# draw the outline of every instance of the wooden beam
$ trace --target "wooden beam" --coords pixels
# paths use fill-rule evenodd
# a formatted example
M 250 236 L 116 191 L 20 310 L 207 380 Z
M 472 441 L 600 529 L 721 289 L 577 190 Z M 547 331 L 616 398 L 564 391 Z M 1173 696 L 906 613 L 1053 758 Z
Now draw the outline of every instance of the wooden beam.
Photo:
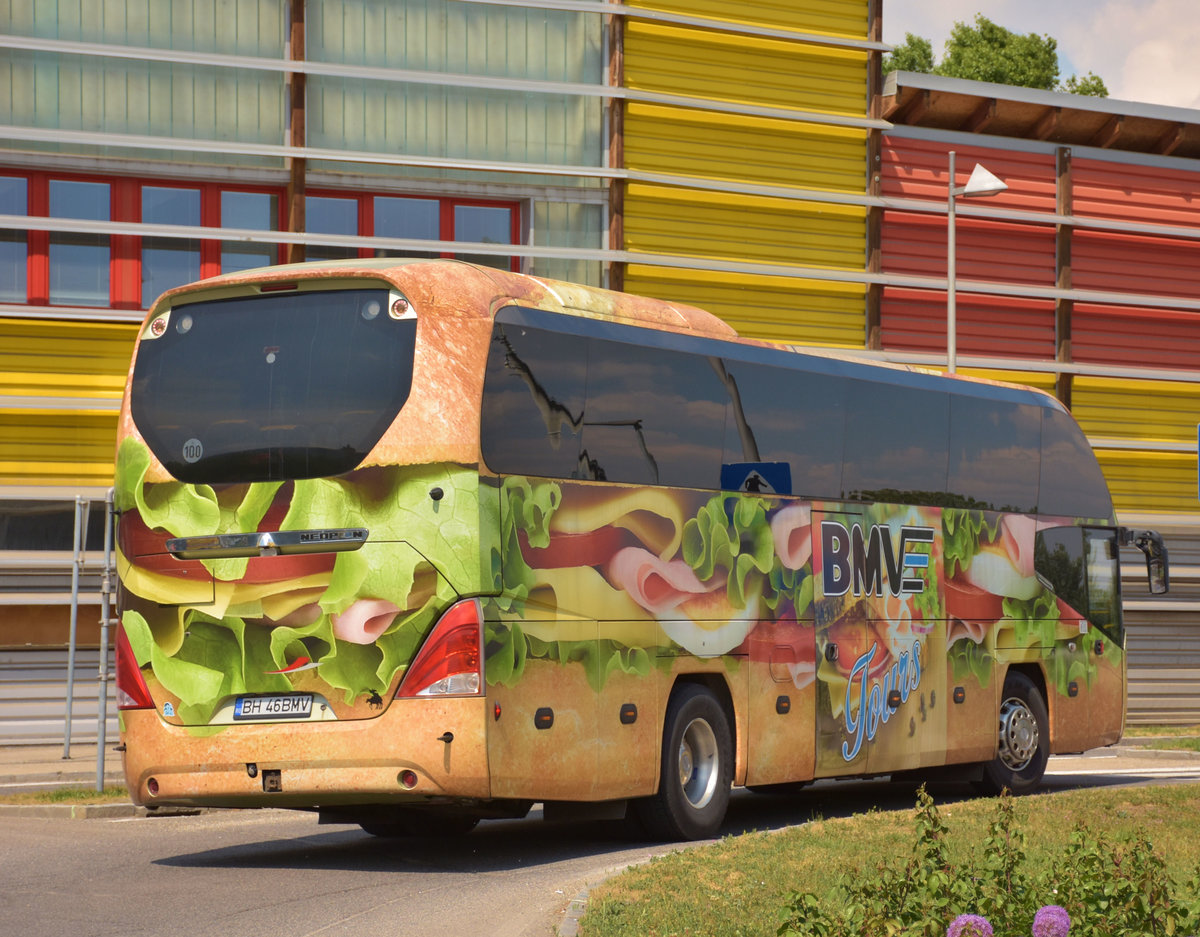
M 1153 147 L 1153 152 L 1159 155 L 1170 155 L 1182 144 L 1186 135 L 1187 125 L 1180 123 L 1175 123 L 1162 135 Z
M 1114 145 L 1123 133 L 1124 115 L 1113 115 L 1097 133 L 1092 140 L 1092 145 L 1101 148 L 1108 148 Z
M 1033 134 L 1034 138 L 1040 140 L 1047 140 L 1056 133 L 1060 127 L 1062 107 L 1051 107 L 1046 110 L 1038 120 L 1034 127 Z
M 984 98 L 959 129 L 972 133 L 982 133 L 995 118 L 997 113 L 997 100 L 993 98 Z
M 619 179 L 609 179 L 609 195 L 608 247 L 612 250 L 624 250 L 624 200 L 626 183 Z M 624 169 L 624 122 L 625 106 L 623 100 L 613 98 L 608 103 L 609 138 L 608 155 L 609 168 Z M 624 86 L 623 48 L 624 30 L 624 16 L 608 15 L 609 46 L 608 79 L 611 86 L 618 89 Z M 608 288 L 619 291 L 624 288 L 625 276 L 625 263 L 613 262 L 608 267 Z
M 891 123 L 917 125 L 928 110 L 931 102 L 931 93 L 928 89 L 916 90 L 896 109 L 887 118 Z
M 1063 215 L 1071 215 L 1073 207 L 1073 179 L 1071 167 L 1071 150 L 1061 146 L 1056 152 L 1056 211 Z M 1069 299 L 1057 299 L 1055 305 L 1056 362 L 1071 362 L 1072 354 L 1071 342 L 1072 336 L 1073 301 Z M 1069 291 L 1072 287 L 1072 226 L 1059 224 L 1056 228 L 1056 288 Z M 1056 395 L 1062 404 L 1070 409 L 1072 399 L 1073 375 L 1061 372 L 1056 379 Z
M 288 182 L 286 196 L 286 230 L 291 233 L 305 232 L 306 159 L 299 157 L 289 157 L 285 160 L 288 171 Z M 289 104 L 288 141 L 291 146 L 303 147 L 306 143 L 306 76 L 304 72 L 288 72 L 286 76 Z M 290 25 L 288 40 L 289 59 L 300 62 L 305 59 L 305 0 L 290 0 L 288 5 Z M 288 244 L 285 250 L 286 263 L 304 262 L 305 257 L 305 244 Z
M 864 340 L 866 348 L 879 351 L 882 347 L 881 311 L 883 287 L 877 283 L 867 285 Z M 881 250 L 883 209 L 877 205 L 868 209 L 866 222 L 867 272 L 878 273 L 882 268 Z M 884 104 L 882 94 L 883 81 L 882 64 L 883 52 L 873 49 L 869 54 L 868 71 L 869 92 L 868 113 L 873 119 L 882 116 Z M 881 175 L 882 131 L 874 127 L 868 133 L 867 148 L 868 164 L 867 192 L 877 198 L 882 192 Z M 882 0 L 870 0 L 868 9 L 869 39 L 876 42 L 882 41 Z

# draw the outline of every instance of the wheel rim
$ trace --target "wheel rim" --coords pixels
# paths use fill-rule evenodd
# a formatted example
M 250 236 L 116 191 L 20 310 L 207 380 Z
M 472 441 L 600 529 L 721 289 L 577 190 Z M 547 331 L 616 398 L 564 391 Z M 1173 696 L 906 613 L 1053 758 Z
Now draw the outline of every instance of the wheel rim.
M 707 721 L 698 718 L 691 721 L 685 729 L 680 740 L 678 759 L 679 780 L 684 797 L 693 808 L 702 808 L 710 802 L 716 789 L 719 765 L 718 751 L 715 733 Z
M 1009 698 L 1002 704 L 1000 712 L 999 755 L 1002 762 L 1013 771 L 1021 771 L 1032 762 L 1037 753 L 1040 737 L 1036 719 L 1032 711 L 1023 700 L 1016 698 Z

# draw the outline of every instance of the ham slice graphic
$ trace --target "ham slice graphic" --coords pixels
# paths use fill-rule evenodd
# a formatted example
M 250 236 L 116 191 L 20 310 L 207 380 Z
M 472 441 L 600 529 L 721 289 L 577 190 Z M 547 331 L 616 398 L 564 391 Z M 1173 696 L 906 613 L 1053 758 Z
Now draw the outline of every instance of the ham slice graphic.
M 365 645 L 374 643 L 392 623 L 401 610 L 397 605 L 382 599 L 363 599 L 355 602 L 345 611 L 331 616 L 334 637 L 355 644 Z
M 617 552 L 609 564 L 608 573 L 613 584 L 627 593 L 634 601 L 657 619 L 668 636 L 679 645 L 697 656 L 719 656 L 740 645 L 757 622 L 757 597 L 750 597 L 745 609 L 734 609 L 729 603 L 725 589 L 726 581 L 723 575 L 706 582 L 701 582 L 684 560 L 665 561 L 647 550 L 637 547 L 627 547 Z
M 796 570 L 803 568 L 812 554 L 811 527 L 811 511 L 809 506 L 793 505 L 780 510 L 771 521 L 771 527 L 776 553 L 785 568 Z

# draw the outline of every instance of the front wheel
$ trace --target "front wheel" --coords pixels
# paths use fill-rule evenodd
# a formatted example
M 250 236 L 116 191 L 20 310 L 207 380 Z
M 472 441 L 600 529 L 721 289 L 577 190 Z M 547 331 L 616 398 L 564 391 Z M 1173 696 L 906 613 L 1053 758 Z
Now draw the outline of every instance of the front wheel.
M 659 790 L 655 795 L 633 802 L 636 818 L 651 835 L 664 840 L 708 838 L 715 834 L 724 818 L 730 795 L 733 753 L 732 736 L 728 716 L 720 703 L 710 691 L 700 685 L 684 684 L 671 698 L 665 718 Z
M 1029 677 L 1019 672 L 1011 672 L 1006 676 L 998 723 L 999 740 L 997 757 L 984 766 L 980 789 L 988 793 L 998 793 L 1006 788 L 1017 795 L 1034 790 L 1043 778 L 1049 754 L 1049 725 L 1046 705 L 1039 690 Z

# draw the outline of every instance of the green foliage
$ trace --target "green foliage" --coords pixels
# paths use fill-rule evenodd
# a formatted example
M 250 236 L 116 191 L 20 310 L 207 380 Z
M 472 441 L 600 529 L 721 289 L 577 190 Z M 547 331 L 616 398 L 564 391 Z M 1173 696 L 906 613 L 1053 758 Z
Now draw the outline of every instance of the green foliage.
M 1020 35 L 996 24 L 978 13 L 973 26 L 960 22 L 955 23 L 941 63 L 935 69 L 936 73 L 944 76 L 1049 90 L 1054 88 L 1058 80 L 1057 41 L 1050 36 Z
M 934 60 L 931 41 L 907 32 L 904 43 L 893 48 L 892 52 L 884 57 L 882 71 L 886 74 L 895 70 L 923 73 L 932 73 L 934 69 Z
M 1062 860 L 1035 878 L 1026 871 L 1025 837 L 1017 823 L 1013 800 L 1007 793 L 1000 798 L 979 856 L 972 851 L 964 862 L 954 863 L 947 854 L 947 829 L 924 786 L 917 792 L 916 837 L 911 856 L 902 866 L 882 861 L 872 874 L 840 887 L 831 911 L 811 892 L 791 892 L 777 934 L 781 937 L 824 937 L 831 934 L 855 934 L 864 937 L 940 937 L 959 914 L 977 914 L 987 919 L 997 935 L 1027 933 L 1040 906 L 1059 904 L 1070 913 L 1072 937 L 1154 937 L 1196 932 L 1200 919 L 1200 867 L 1182 888 L 1174 881 L 1144 833 L 1117 845 L 1079 825 L 1072 834 Z
M 1062 82 L 1057 90 L 1073 94 L 1100 97 L 1108 97 L 1109 92 L 1103 80 L 1092 72 L 1088 72 L 1086 76 L 1080 77 L 1072 75 Z
M 946 44 L 941 62 L 935 62 L 930 40 L 906 32 L 905 41 L 884 58 L 883 71 L 901 70 L 1010 85 L 1107 98 L 1108 92 L 1102 79 L 1091 72 L 1082 77 L 1072 76 L 1060 83 L 1056 40 L 1048 35 L 1029 34 L 1023 35 L 998 25 L 981 14 L 976 14 L 973 24 L 956 21 Z

